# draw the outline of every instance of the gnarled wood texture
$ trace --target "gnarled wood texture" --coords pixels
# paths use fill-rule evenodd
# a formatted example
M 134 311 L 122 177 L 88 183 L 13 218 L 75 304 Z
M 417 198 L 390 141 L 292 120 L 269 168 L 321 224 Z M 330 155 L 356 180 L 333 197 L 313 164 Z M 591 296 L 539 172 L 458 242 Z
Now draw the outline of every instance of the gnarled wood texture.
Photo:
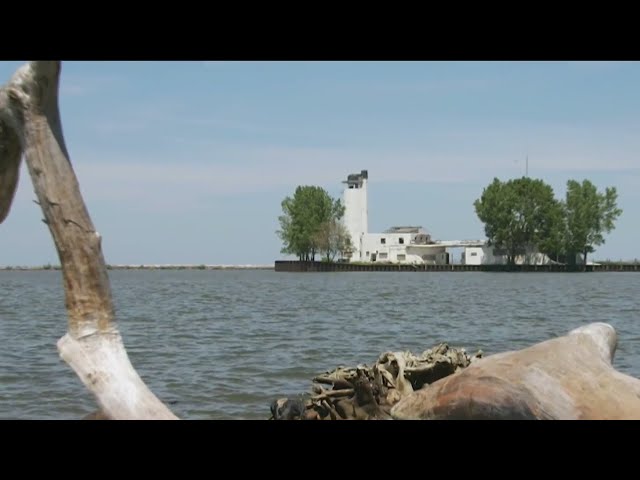
M 405 397 L 392 408 L 391 414 L 394 419 L 640 419 L 640 380 L 617 371 L 611 366 L 617 343 L 616 331 L 606 323 L 594 323 L 574 330 L 564 336 L 543 342 L 522 350 L 491 355 L 474 362 L 467 368 L 434 383 Z
M 68 313 L 68 332 L 58 343 L 59 354 L 74 370 L 96 398 L 105 417 L 116 419 L 176 419 L 175 415 L 148 389 L 130 363 L 114 318 L 114 311 L 107 271 L 101 248 L 101 237 L 94 227 L 82 198 L 64 141 L 58 103 L 58 89 L 61 66 L 59 62 L 36 61 L 23 65 L 0 91 L 0 221 L 6 217 L 14 194 L 18 176 L 20 152 L 24 154 L 37 197 L 57 250 L 61 265 L 65 292 L 65 302 Z
M 19 176 L 20 164 L 22 153 L 19 139 L 14 127 L 15 121 L 11 112 L 10 106 L 10 100 L 7 89 L 0 89 L 0 224 L 4 221 L 9 214 L 12 203 L 17 187 Z
M 386 352 L 380 355 L 375 363 L 370 367 L 364 364 L 349 368 L 341 367 L 313 378 L 312 395 L 306 398 L 280 398 L 271 404 L 272 420 L 286 420 L 303 419 L 307 420 L 376 419 L 390 419 L 389 411 L 400 399 L 426 384 L 431 383 L 469 365 L 480 357 L 480 352 L 473 357 L 469 356 L 464 349 L 451 348 L 444 342 L 417 355 L 408 351 L 400 352 Z M 333 389 L 327 389 L 321 385 L 330 385 Z

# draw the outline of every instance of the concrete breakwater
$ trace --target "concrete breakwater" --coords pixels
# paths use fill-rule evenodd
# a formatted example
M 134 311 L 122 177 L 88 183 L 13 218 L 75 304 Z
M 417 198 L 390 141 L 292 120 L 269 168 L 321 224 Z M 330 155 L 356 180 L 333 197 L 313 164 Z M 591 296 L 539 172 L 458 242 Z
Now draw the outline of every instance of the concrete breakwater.
M 477 272 L 556 272 L 560 273 L 575 272 L 640 272 L 640 264 L 612 263 L 581 266 L 557 265 L 466 265 L 457 264 L 447 265 L 417 265 L 372 263 L 368 264 L 358 263 L 296 261 L 278 260 L 275 264 L 275 272 L 402 272 L 468 272 L 472 271 Z

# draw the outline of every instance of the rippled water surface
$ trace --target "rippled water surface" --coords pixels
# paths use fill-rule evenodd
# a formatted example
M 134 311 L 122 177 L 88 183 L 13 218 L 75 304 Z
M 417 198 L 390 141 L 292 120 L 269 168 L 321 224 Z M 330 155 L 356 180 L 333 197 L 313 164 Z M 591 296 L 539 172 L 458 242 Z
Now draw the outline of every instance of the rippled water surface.
M 119 324 L 131 361 L 150 388 L 183 419 L 267 419 L 272 399 L 308 392 L 313 376 L 342 364 L 373 363 L 381 352 L 395 349 L 420 352 L 442 341 L 474 351 L 481 348 L 486 354 L 519 348 L 562 334 L 578 326 L 595 321 L 611 322 L 620 336 L 614 365 L 623 372 L 640 378 L 640 273 L 543 274 L 461 272 L 405 273 L 379 272 L 297 274 L 254 270 L 246 271 L 110 271 L 110 276 Z M 67 330 L 60 271 L 4 271 L 0 273 L 0 337 L 0 419 L 76 419 L 96 409 L 93 400 L 73 371 L 57 357 L 56 342 Z

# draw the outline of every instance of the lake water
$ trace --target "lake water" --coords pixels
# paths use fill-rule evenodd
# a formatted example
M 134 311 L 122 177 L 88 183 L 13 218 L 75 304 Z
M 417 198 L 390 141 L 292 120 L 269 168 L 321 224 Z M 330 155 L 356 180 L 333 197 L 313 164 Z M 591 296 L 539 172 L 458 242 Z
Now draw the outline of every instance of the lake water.
M 640 378 L 640 274 L 634 273 L 552 274 L 492 273 L 406 273 L 380 272 L 296 274 L 267 271 L 116 271 L 109 271 L 120 330 L 132 362 L 149 387 L 183 419 L 267 419 L 270 402 L 276 398 L 309 392 L 312 376 L 340 365 L 372 364 L 385 351 L 409 350 L 418 353 L 442 341 L 474 353 L 480 348 L 487 354 L 524 347 L 562 334 L 581 325 L 597 321 L 609 322 L 617 329 L 619 342 L 615 360 L 616 369 Z M 60 271 L 1 271 L 0 276 L 0 338 L 0 419 L 77 419 L 96 409 L 94 400 L 71 369 L 58 356 L 55 343 L 67 330 Z

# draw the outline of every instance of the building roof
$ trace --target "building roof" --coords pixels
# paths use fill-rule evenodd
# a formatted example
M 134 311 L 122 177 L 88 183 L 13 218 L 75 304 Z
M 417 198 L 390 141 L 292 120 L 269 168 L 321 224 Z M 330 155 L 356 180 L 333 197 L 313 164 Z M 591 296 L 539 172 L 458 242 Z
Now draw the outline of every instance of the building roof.
M 480 240 L 446 240 L 444 241 L 437 241 L 434 243 L 438 246 L 453 247 L 483 247 L 486 245 L 486 241 Z
M 356 184 L 361 185 L 363 180 L 367 180 L 368 178 L 368 172 L 367 170 L 363 170 L 359 173 L 349 174 L 346 181 L 341 182 L 343 183 L 352 184 Z
M 421 226 L 394 226 L 385 231 L 384 233 L 424 233 Z

